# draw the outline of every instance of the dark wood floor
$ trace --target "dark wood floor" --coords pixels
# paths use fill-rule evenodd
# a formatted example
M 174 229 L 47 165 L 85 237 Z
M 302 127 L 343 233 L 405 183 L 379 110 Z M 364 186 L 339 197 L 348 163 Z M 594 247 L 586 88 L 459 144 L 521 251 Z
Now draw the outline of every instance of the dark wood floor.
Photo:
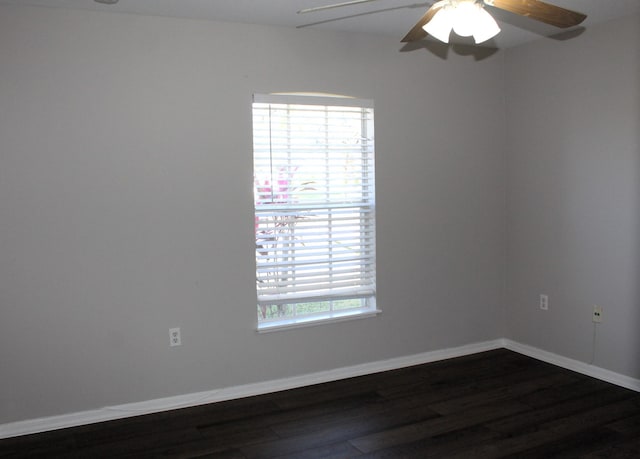
M 232 458 L 492 458 L 496 457 L 531 458 L 640 458 L 640 394 L 581 375 L 505 350 L 496 350 L 455 359 L 261 396 L 15 438 L 0 440 L 0 457 L 54 457 L 111 458 L 121 457 Z

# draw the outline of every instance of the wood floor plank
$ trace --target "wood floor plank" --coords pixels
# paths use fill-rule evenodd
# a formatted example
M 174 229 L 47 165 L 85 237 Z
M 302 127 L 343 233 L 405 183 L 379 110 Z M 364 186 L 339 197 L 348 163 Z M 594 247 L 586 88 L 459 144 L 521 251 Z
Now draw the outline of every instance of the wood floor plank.
M 543 366 L 527 365 L 505 373 L 498 371 L 492 372 L 483 368 L 480 373 L 471 369 L 467 372 L 455 372 L 461 376 L 453 378 L 446 374 L 442 374 L 438 377 L 433 375 L 429 378 L 424 378 L 414 382 L 410 385 L 400 385 L 378 390 L 379 394 L 387 398 L 413 396 L 417 394 L 423 397 L 429 396 L 432 403 L 496 388 L 505 387 L 525 381 L 542 377 L 550 377 L 559 373 L 564 373 L 567 378 L 575 378 L 572 372 L 561 372 L 556 368 L 545 365 Z
M 613 420 L 624 418 L 640 409 L 640 395 L 633 398 L 611 403 L 538 425 L 516 435 L 488 443 L 478 445 L 450 456 L 453 459 L 462 459 L 470 457 L 479 458 L 495 458 L 511 455 L 517 457 L 533 447 L 544 449 L 544 446 L 563 441 L 568 437 L 576 435 L 583 435 L 587 432 L 604 425 Z
M 138 435 L 133 435 L 125 439 L 121 438 L 110 442 L 104 442 L 96 444 L 87 444 L 76 449 L 75 453 L 75 457 L 107 458 L 123 456 L 134 454 L 141 456 L 147 451 L 163 448 L 169 445 L 190 443 L 199 441 L 201 438 L 197 430 L 190 426 L 189 427 L 174 431 L 170 433 L 164 432 L 153 433 L 145 432 Z
M 530 394 L 520 397 L 519 400 L 528 405 L 534 408 L 542 408 L 560 403 L 570 399 L 575 399 L 607 389 L 611 390 L 612 386 L 605 382 L 599 380 L 588 378 L 586 379 L 567 371 L 565 375 L 571 378 L 567 385 L 561 384 L 556 384 L 551 387 L 545 388 Z
M 207 454 L 204 455 L 190 456 L 190 459 L 247 459 L 243 454 L 236 450 L 231 450 L 229 451 L 225 451 L 217 453 Z
M 640 437 L 634 437 L 621 442 L 613 443 L 603 447 L 598 450 L 579 456 L 580 459 L 608 459 L 612 458 L 619 459 L 636 459 L 640 457 Z
M 640 414 L 632 416 L 621 419 L 606 425 L 606 427 L 621 433 L 627 435 L 627 436 L 640 435 Z
M 346 412 L 384 401 L 376 392 L 366 392 L 346 397 L 334 393 L 334 399 L 325 400 L 315 403 L 308 402 L 306 406 L 297 406 L 258 415 L 241 418 L 230 421 L 210 422 L 198 425 L 198 429 L 205 433 L 209 430 L 215 429 L 219 430 L 251 427 L 256 428 L 263 428 L 267 426 L 281 425 L 289 422 L 299 425 L 312 419 L 322 420 L 322 416 L 333 420 L 338 413 L 342 418 Z
M 431 458 L 446 457 L 457 451 L 468 448 L 475 444 L 488 442 L 501 438 L 502 434 L 496 432 L 481 426 L 473 426 L 468 428 L 460 429 L 433 436 L 409 443 L 405 443 L 369 453 L 361 456 L 362 459 L 390 459 L 401 458 L 405 459 L 414 458 L 426 459 Z
M 522 450 L 510 455 L 500 457 L 512 459 L 537 459 L 541 458 L 550 459 L 558 458 L 577 457 L 583 454 L 623 440 L 622 435 L 606 428 L 597 427 L 586 430 L 582 430 L 533 447 L 526 447 Z
M 307 426 L 300 430 L 291 430 L 291 425 L 281 431 L 281 439 L 241 448 L 242 452 L 249 458 L 259 458 L 298 453 L 309 448 L 316 448 L 324 444 L 346 441 L 352 438 L 410 423 L 419 422 L 437 417 L 437 414 L 425 407 L 416 407 L 412 409 L 400 410 L 388 410 L 375 413 L 367 412 L 344 419 L 341 416 L 334 418 L 332 422 L 323 422 L 315 426 Z
M 491 429 L 512 435 L 516 435 L 531 429 L 536 429 L 548 422 L 564 418 L 568 416 L 590 410 L 609 403 L 624 400 L 630 397 L 630 392 L 609 391 L 605 390 L 600 392 L 574 399 L 570 399 L 558 404 L 547 406 L 541 409 L 534 409 L 515 417 L 509 417 L 485 424 Z
M 324 445 L 317 447 L 306 449 L 287 455 L 277 456 L 277 459 L 339 459 L 356 458 L 361 456 L 360 452 L 347 442 L 341 442 L 333 444 Z
M 453 416 L 446 416 L 406 425 L 356 438 L 350 441 L 359 450 L 366 453 L 407 443 L 412 443 L 430 437 L 477 425 L 492 420 L 525 412 L 530 408 L 520 403 L 508 401 L 473 408 L 464 413 Z
M 367 426 L 371 429 L 381 426 L 398 425 L 438 417 L 439 415 L 425 404 L 413 403 L 415 401 L 393 400 L 391 401 L 381 401 L 358 407 L 341 411 L 337 417 L 335 412 L 327 415 L 308 417 L 307 419 L 277 424 L 272 427 L 275 432 L 282 437 L 289 437 L 303 435 L 325 429 L 339 429 L 351 425 Z
M 486 404 L 490 402 L 497 402 L 505 400 L 521 399 L 524 396 L 552 387 L 557 384 L 561 385 L 573 380 L 570 375 L 560 373 L 550 375 L 540 376 L 536 378 L 522 381 L 506 386 L 501 386 L 487 390 L 476 390 L 471 394 L 460 397 L 453 398 L 440 402 L 430 404 L 430 408 L 441 414 L 450 414 L 469 409 L 473 407 Z

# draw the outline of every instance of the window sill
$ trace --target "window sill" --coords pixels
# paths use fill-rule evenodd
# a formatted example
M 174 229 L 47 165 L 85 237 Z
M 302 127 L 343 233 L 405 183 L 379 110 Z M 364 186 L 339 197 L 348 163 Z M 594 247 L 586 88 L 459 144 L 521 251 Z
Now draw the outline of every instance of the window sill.
M 383 311 L 376 309 L 371 310 L 361 311 L 336 312 L 309 317 L 289 319 L 284 319 L 280 321 L 274 321 L 258 325 L 257 332 L 261 334 L 292 329 L 321 325 L 329 323 L 333 323 L 366 318 L 375 317 Z

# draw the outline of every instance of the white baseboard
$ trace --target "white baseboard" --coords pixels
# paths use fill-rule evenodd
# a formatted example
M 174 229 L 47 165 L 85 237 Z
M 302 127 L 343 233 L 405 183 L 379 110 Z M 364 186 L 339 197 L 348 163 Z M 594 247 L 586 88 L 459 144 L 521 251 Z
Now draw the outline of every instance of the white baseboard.
M 412 366 L 501 348 L 505 348 L 524 355 L 640 392 L 640 380 L 506 339 L 495 340 L 374 362 L 287 378 L 214 390 L 102 408 L 94 410 L 36 419 L 21 421 L 0 425 L 0 439 L 83 425 L 188 407 L 258 395 L 369 374 Z
M 640 392 L 640 380 L 608 370 L 583 362 L 566 357 L 506 339 L 502 339 L 503 347 L 518 353 L 564 368 L 629 389 Z
M 457 357 L 504 347 L 501 339 L 484 342 L 374 362 L 287 378 L 208 391 L 102 408 L 94 410 L 9 423 L 0 426 L 0 439 L 76 426 L 189 407 L 279 391 L 385 371 Z

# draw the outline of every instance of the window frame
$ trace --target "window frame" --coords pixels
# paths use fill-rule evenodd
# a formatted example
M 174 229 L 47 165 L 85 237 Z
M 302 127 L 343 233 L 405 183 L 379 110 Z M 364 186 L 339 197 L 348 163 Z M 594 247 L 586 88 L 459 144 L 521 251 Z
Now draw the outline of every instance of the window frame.
M 254 190 L 254 206 L 256 258 L 257 331 L 265 332 L 375 316 L 381 312 L 376 305 L 376 255 L 375 228 L 376 224 L 375 181 L 375 149 L 373 111 L 373 101 L 333 95 L 267 94 L 254 94 L 252 108 L 252 119 Z M 347 309 L 333 309 L 333 302 L 328 311 L 265 319 L 260 319 L 260 305 L 268 302 L 261 298 L 259 270 L 266 265 L 260 264 L 258 231 L 259 219 L 264 209 L 277 210 L 277 206 L 265 206 L 264 202 L 260 202 L 260 189 L 256 181 L 257 162 L 265 160 L 265 153 L 257 146 L 263 138 L 257 133 L 256 113 L 265 109 L 265 103 L 270 111 L 273 106 L 299 107 L 305 107 L 311 111 L 314 106 L 318 108 L 317 112 L 325 111 L 331 116 L 337 108 L 348 107 L 360 110 L 360 120 L 361 157 L 357 169 L 362 176 L 358 185 L 362 195 L 367 195 L 367 200 L 361 199 L 357 205 L 354 201 L 348 208 L 359 209 L 355 214 L 360 221 L 356 235 L 362 239 L 358 246 L 367 268 L 359 268 L 357 272 L 362 271 L 368 280 L 368 290 L 363 288 L 362 293 L 351 293 L 343 297 L 359 299 L 361 306 Z M 270 306 L 281 305 L 277 308 L 291 304 L 299 305 L 307 303 L 318 304 L 327 301 L 339 301 L 342 296 L 334 294 L 304 296 L 294 301 L 291 297 L 285 297 L 281 303 L 273 302 Z M 340 203 L 327 198 L 323 203 L 327 213 L 327 221 L 331 220 L 332 212 L 339 208 Z M 284 201 L 280 206 L 289 210 L 293 208 L 308 210 L 312 208 L 317 211 L 317 207 Z M 271 184 L 275 183 L 273 158 L 269 156 L 269 174 Z M 292 155 L 298 155 L 293 147 L 286 147 L 284 155 L 291 161 Z M 329 146 L 330 142 L 328 139 L 324 145 L 326 156 L 337 151 Z M 269 148 L 271 150 L 272 122 L 269 116 Z M 330 271 L 336 262 L 332 260 L 328 263 Z M 287 124 L 287 134 L 292 132 L 291 124 Z M 367 208 L 370 214 L 363 214 L 362 208 Z M 296 280 L 287 282 L 296 288 Z M 286 115 L 287 123 L 291 122 L 292 117 Z M 325 124 L 325 128 L 328 135 L 329 124 Z M 331 179 L 327 179 L 327 187 L 332 183 Z M 279 132 L 286 131 L 282 127 Z

